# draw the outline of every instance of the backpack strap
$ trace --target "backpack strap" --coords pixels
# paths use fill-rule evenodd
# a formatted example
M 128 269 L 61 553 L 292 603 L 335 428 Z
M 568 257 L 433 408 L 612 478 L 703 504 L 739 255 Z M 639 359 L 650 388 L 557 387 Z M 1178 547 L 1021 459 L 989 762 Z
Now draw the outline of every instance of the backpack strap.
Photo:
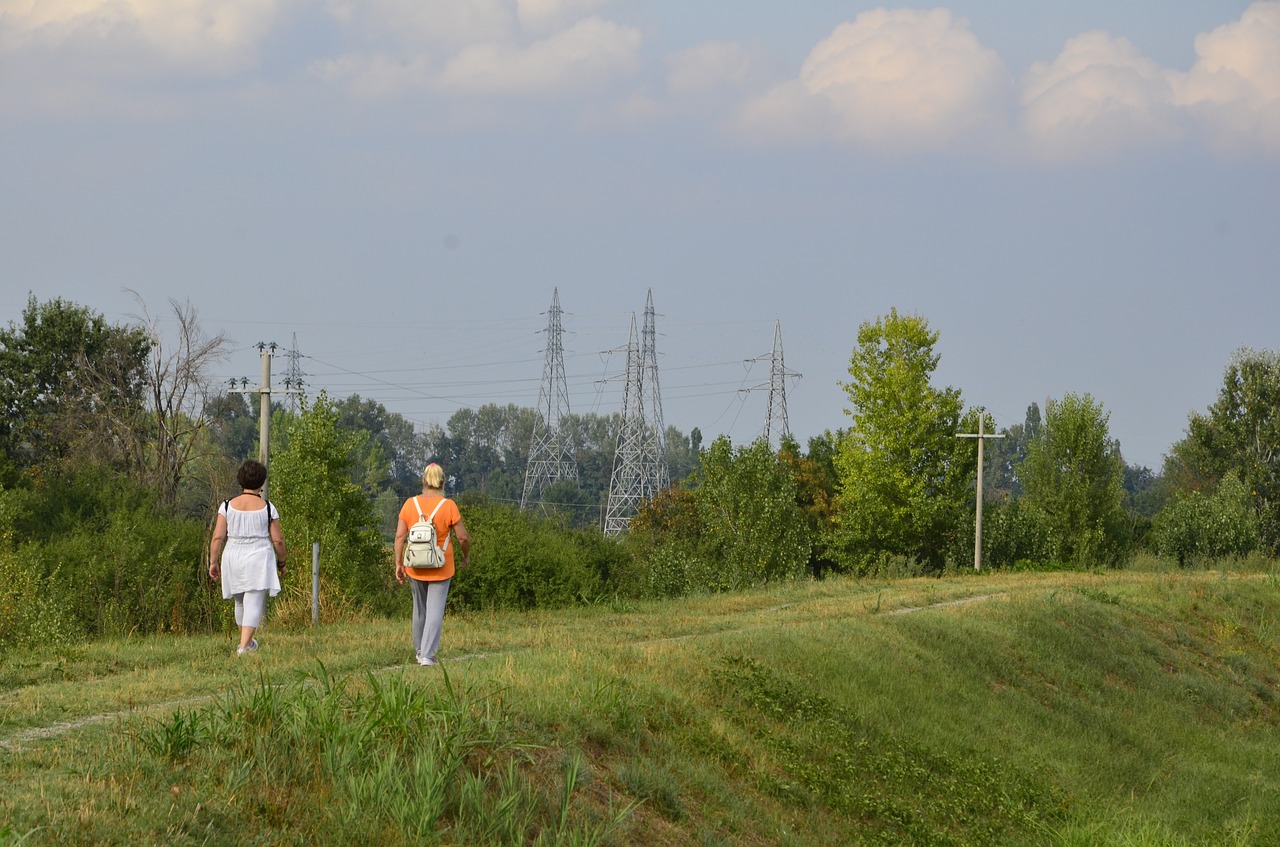
M 437 504 L 429 516 L 424 519 L 434 523 L 434 518 L 436 514 L 443 505 L 447 498 L 442 498 Z M 443 551 L 447 551 L 449 543 L 450 533 L 446 530 L 444 541 L 440 548 Z

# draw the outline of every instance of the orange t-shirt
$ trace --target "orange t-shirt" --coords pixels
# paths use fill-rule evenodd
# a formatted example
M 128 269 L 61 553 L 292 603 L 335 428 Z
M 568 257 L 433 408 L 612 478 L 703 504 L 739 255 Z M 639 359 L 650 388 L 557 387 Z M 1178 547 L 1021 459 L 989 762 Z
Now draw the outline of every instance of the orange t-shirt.
M 454 563 L 454 540 L 450 536 L 451 528 L 462 520 L 460 512 L 454 501 L 446 499 L 439 509 L 432 520 L 436 528 L 437 538 L 443 543 L 447 537 L 449 541 L 445 548 L 445 563 L 442 567 L 434 569 L 407 568 L 406 572 L 410 578 L 421 581 L 442 581 L 452 578 L 455 572 Z M 419 512 L 413 498 L 409 498 L 402 507 L 399 513 L 399 520 L 407 529 L 419 521 Z M 423 516 L 430 516 L 433 510 L 442 497 L 437 495 L 420 495 L 416 498 L 421 507 Z

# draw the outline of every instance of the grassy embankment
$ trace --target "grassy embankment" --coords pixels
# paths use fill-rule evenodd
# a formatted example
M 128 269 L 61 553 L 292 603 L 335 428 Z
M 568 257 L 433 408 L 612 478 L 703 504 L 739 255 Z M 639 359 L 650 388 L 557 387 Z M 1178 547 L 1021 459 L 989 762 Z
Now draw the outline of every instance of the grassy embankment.
M 827 845 L 831 844 L 1108 845 L 1280 845 L 1280 715 L 1275 694 L 1280 654 L 1280 582 L 1273 573 L 1234 572 L 986 575 L 886 582 L 834 580 L 705 599 L 519 615 L 451 615 L 446 622 L 443 666 L 405 666 L 407 621 L 330 623 L 316 630 L 263 630 L 263 652 L 237 660 L 229 638 L 137 638 L 89 643 L 67 655 L 9 655 L 0 660 L 0 844 L 462 844 Z

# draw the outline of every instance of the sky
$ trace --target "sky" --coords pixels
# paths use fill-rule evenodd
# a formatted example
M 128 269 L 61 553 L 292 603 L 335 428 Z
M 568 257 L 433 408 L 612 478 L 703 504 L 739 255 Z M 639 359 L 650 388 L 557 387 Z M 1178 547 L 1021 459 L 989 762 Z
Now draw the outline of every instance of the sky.
M 553 296 L 558 296 L 571 412 L 620 412 L 630 326 L 652 292 L 664 423 L 745 444 L 764 430 L 775 328 L 781 332 L 789 428 L 800 441 L 849 425 L 844 381 L 859 327 L 894 310 L 923 317 L 938 335 L 935 385 L 959 388 L 966 406 L 985 406 L 1001 428 L 1022 422 L 1028 405 L 1086 392 L 1101 405 L 1127 462 L 1156 470 L 1192 414 L 1213 404 L 1235 350 L 1280 348 L 1280 0 L 1043 0 L 959 0 L 937 7 L 808 0 L 203 0 L 0 0 L 0 322 L 18 321 L 29 299 L 66 298 L 122 323 L 148 313 L 172 330 L 170 301 L 193 306 L 205 331 L 232 340 L 215 379 L 260 378 L 259 342 L 277 343 L 276 379 L 296 363 L 310 391 L 372 399 L 424 427 L 486 403 L 538 405 Z

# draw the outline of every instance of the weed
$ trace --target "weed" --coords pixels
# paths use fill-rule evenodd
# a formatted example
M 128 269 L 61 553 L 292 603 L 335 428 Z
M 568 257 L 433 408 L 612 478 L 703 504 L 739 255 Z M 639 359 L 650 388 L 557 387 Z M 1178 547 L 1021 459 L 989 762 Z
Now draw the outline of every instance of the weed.
M 33 829 L 24 833 L 20 833 L 16 832 L 6 825 L 0 828 L 0 847 L 20 847 L 39 830 Z
M 172 763 L 183 760 L 194 750 L 208 742 L 211 735 L 207 712 L 179 709 L 166 719 L 146 719 L 135 731 L 136 740 L 147 752 L 158 758 L 162 758 Z

